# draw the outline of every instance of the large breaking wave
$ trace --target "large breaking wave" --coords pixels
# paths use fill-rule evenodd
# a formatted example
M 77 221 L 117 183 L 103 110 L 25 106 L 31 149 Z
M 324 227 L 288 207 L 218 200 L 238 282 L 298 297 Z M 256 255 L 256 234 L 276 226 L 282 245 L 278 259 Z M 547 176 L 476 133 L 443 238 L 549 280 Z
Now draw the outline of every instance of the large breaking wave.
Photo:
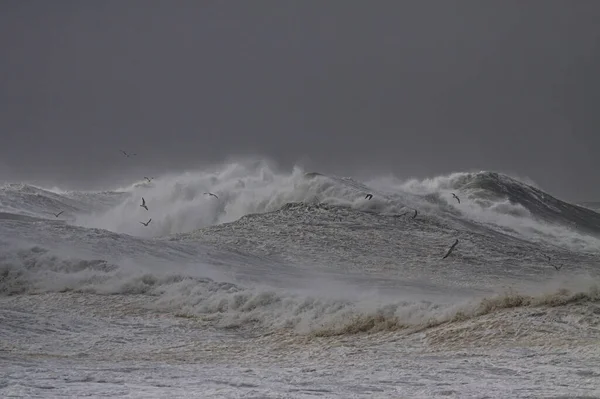
M 368 332 L 405 330 L 411 332 L 514 308 L 544 308 L 600 302 L 599 280 L 585 275 L 573 276 L 566 280 L 556 280 L 543 286 L 516 289 L 441 304 L 423 300 L 383 297 L 367 290 L 359 292 L 354 287 L 320 277 L 318 284 L 300 289 L 279 289 L 258 285 L 245 287 L 227 280 L 224 275 L 218 275 L 221 281 L 201 276 L 212 275 L 208 269 L 197 268 L 184 274 L 168 269 L 150 269 L 132 262 L 117 264 L 101 259 L 84 259 L 77 256 L 69 256 L 37 246 L 4 249 L 0 261 L 0 295 L 38 294 L 56 292 L 69 292 L 106 295 L 148 295 L 146 306 L 153 309 L 173 312 L 176 316 L 195 318 L 221 328 L 259 329 L 267 332 L 287 330 L 319 336 L 341 335 Z
M 235 221 L 244 215 L 276 211 L 290 202 L 323 203 L 385 214 L 399 214 L 416 209 L 425 214 L 464 218 L 479 222 L 498 225 L 504 229 L 513 228 L 521 232 L 545 226 L 597 236 L 600 232 L 600 215 L 591 209 L 562 201 L 530 184 L 524 183 L 508 176 L 492 172 L 456 173 L 431 179 L 400 181 L 394 178 L 380 178 L 362 182 L 351 179 L 306 172 L 297 167 L 288 173 L 278 172 L 266 162 L 249 162 L 228 164 L 207 172 L 190 172 L 174 175 L 165 175 L 150 182 L 141 181 L 124 188 L 101 192 L 66 192 L 44 189 L 24 184 L 13 184 L 2 187 L 0 191 L 0 211 L 54 219 L 53 213 L 65 210 L 64 217 L 69 221 L 80 226 L 106 229 L 111 231 L 145 237 L 159 237 L 171 234 L 185 233 L 208 226 Z M 139 206 L 143 197 L 147 200 L 149 212 Z M 152 220 L 150 228 L 146 228 L 138 222 Z M 459 205 L 450 194 L 455 193 L 462 199 Z M 364 198 L 368 192 L 375 196 L 369 201 Z M 212 192 L 218 195 L 218 200 L 204 193 Z

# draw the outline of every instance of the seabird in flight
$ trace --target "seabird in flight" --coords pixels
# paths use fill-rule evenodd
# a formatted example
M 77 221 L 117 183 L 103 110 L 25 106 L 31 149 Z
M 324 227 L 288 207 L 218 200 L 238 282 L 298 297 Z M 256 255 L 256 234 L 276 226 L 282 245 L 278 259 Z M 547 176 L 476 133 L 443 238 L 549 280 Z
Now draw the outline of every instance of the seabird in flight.
M 562 264 L 557 266 L 557 265 L 552 264 L 554 265 L 552 265 L 557 271 L 561 271 L 560 270 L 563 266 Z M 545 256 L 547 257 L 549 262 L 553 261 L 552 260 L 552 258 L 548 255 Z
M 56 219 L 57 218 L 65 211 L 60 211 L 60 212 L 56 214 L 54 213 L 51 214 L 55 215 Z
M 457 238 L 454 244 L 453 244 L 443 258 L 444 259 L 450 255 L 457 244 L 458 244 L 459 240 Z
M 367 194 L 365 197 L 365 199 L 369 199 L 369 200 L 374 196 L 371 194 Z
M 218 196 L 214 194 L 209 192 L 205 192 L 204 194 L 206 195 L 213 196 L 218 199 Z
M 151 221 L 152 220 L 151 218 L 147 221 L 149 222 L 143 223 L 145 222 L 139 222 L 142 224 L 147 227 Z
M 150 183 L 154 178 L 155 177 L 147 178 L 149 177 L 144 177 L 144 179 L 145 179 Z
M 453 196 L 458 202 L 460 205 L 460 200 L 458 196 L 454 193 L 452 193 Z
M 123 150 L 120 151 L 127 157 L 134 156 L 138 154 L 132 153 L 130 154 Z
M 147 211 L 148 209 L 148 207 L 146 205 L 145 200 L 142 196 L 142 204 L 139 206 L 145 208 Z
M 413 218 L 417 218 L 416 217 L 418 213 L 418 212 L 415 208 L 414 212 L 415 212 L 412 218 L 415 219 Z

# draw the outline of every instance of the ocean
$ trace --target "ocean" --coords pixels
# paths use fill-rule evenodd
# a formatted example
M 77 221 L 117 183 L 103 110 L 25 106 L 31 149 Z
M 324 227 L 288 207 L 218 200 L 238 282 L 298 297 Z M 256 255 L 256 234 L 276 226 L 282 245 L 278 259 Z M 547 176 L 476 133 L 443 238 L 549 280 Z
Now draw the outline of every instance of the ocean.
M 423 180 L 401 180 L 387 176 L 365 180 L 320 174 L 297 167 L 287 172 L 277 171 L 266 162 L 238 162 L 203 170 L 166 174 L 106 191 L 71 191 L 22 183 L 6 184 L 0 188 L 0 397 L 261 398 L 596 398 L 600 396 L 600 220 L 598 203 L 574 204 L 559 199 L 532 184 L 497 172 L 456 173 Z

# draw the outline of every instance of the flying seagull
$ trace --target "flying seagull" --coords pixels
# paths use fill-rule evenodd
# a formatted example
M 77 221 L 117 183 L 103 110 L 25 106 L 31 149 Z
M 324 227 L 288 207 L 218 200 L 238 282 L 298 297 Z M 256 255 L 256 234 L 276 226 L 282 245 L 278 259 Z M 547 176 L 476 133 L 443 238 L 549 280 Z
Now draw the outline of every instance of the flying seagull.
M 204 194 L 206 195 L 213 196 L 218 199 L 218 196 L 214 194 L 209 192 L 205 192 Z
M 150 183 L 154 178 L 155 177 L 147 178 L 149 177 L 144 177 L 144 179 L 145 179 Z
M 139 206 L 145 208 L 147 211 L 148 209 L 148 207 L 146 205 L 145 200 L 142 196 L 142 204 Z
M 444 259 L 450 255 L 457 244 L 458 244 L 459 240 L 457 238 L 454 244 L 453 244 L 443 258 Z
M 561 265 L 553 265 L 555 264 L 552 265 L 557 271 L 561 271 L 559 270 L 563 267 L 562 263 Z M 553 261 L 552 260 L 552 258 L 548 255 L 545 256 L 547 257 L 549 262 Z
M 374 196 L 371 194 L 367 194 L 365 197 L 365 199 L 369 199 L 369 200 Z
M 418 213 L 418 212 L 415 208 L 415 211 L 413 212 L 415 212 L 412 218 L 414 219 L 414 217 L 415 219 Z
M 65 211 L 60 211 L 60 212 L 56 214 L 54 213 L 51 214 L 55 215 L 56 219 L 57 218 Z
M 123 150 L 120 151 L 124 154 L 124 156 L 128 157 L 137 155 L 138 154 L 132 153 L 130 154 Z
M 452 193 L 453 196 L 458 202 L 460 205 L 460 200 L 458 196 L 454 193 Z
M 142 224 L 147 227 L 150 223 L 152 219 L 151 218 L 147 221 L 149 222 L 143 223 L 145 222 L 139 222 Z

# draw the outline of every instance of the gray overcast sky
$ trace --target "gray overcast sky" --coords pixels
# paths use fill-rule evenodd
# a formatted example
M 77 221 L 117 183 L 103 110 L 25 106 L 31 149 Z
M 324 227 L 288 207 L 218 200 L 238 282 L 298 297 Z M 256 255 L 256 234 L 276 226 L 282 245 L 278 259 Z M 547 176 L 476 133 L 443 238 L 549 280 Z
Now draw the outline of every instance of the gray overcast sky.
M 0 4 L 0 179 L 49 179 L 59 183 L 80 184 L 105 181 L 118 175 L 155 173 L 215 161 L 234 154 L 264 154 L 287 166 L 301 160 L 313 168 L 349 175 L 361 170 L 393 172 L 402 177 L 422 177 L 455 171 L 479 169 L 505 171 L 529 177 L 545 189 L 566 199 L 599 199 L 600 129 L 600 2 L 594 0 L 466 1 L 294 1 L 122 0 L 87 1 L 3 0 Z M 121 148 L 140 154 L 135 161 L 125 162 L 118 152 Z

